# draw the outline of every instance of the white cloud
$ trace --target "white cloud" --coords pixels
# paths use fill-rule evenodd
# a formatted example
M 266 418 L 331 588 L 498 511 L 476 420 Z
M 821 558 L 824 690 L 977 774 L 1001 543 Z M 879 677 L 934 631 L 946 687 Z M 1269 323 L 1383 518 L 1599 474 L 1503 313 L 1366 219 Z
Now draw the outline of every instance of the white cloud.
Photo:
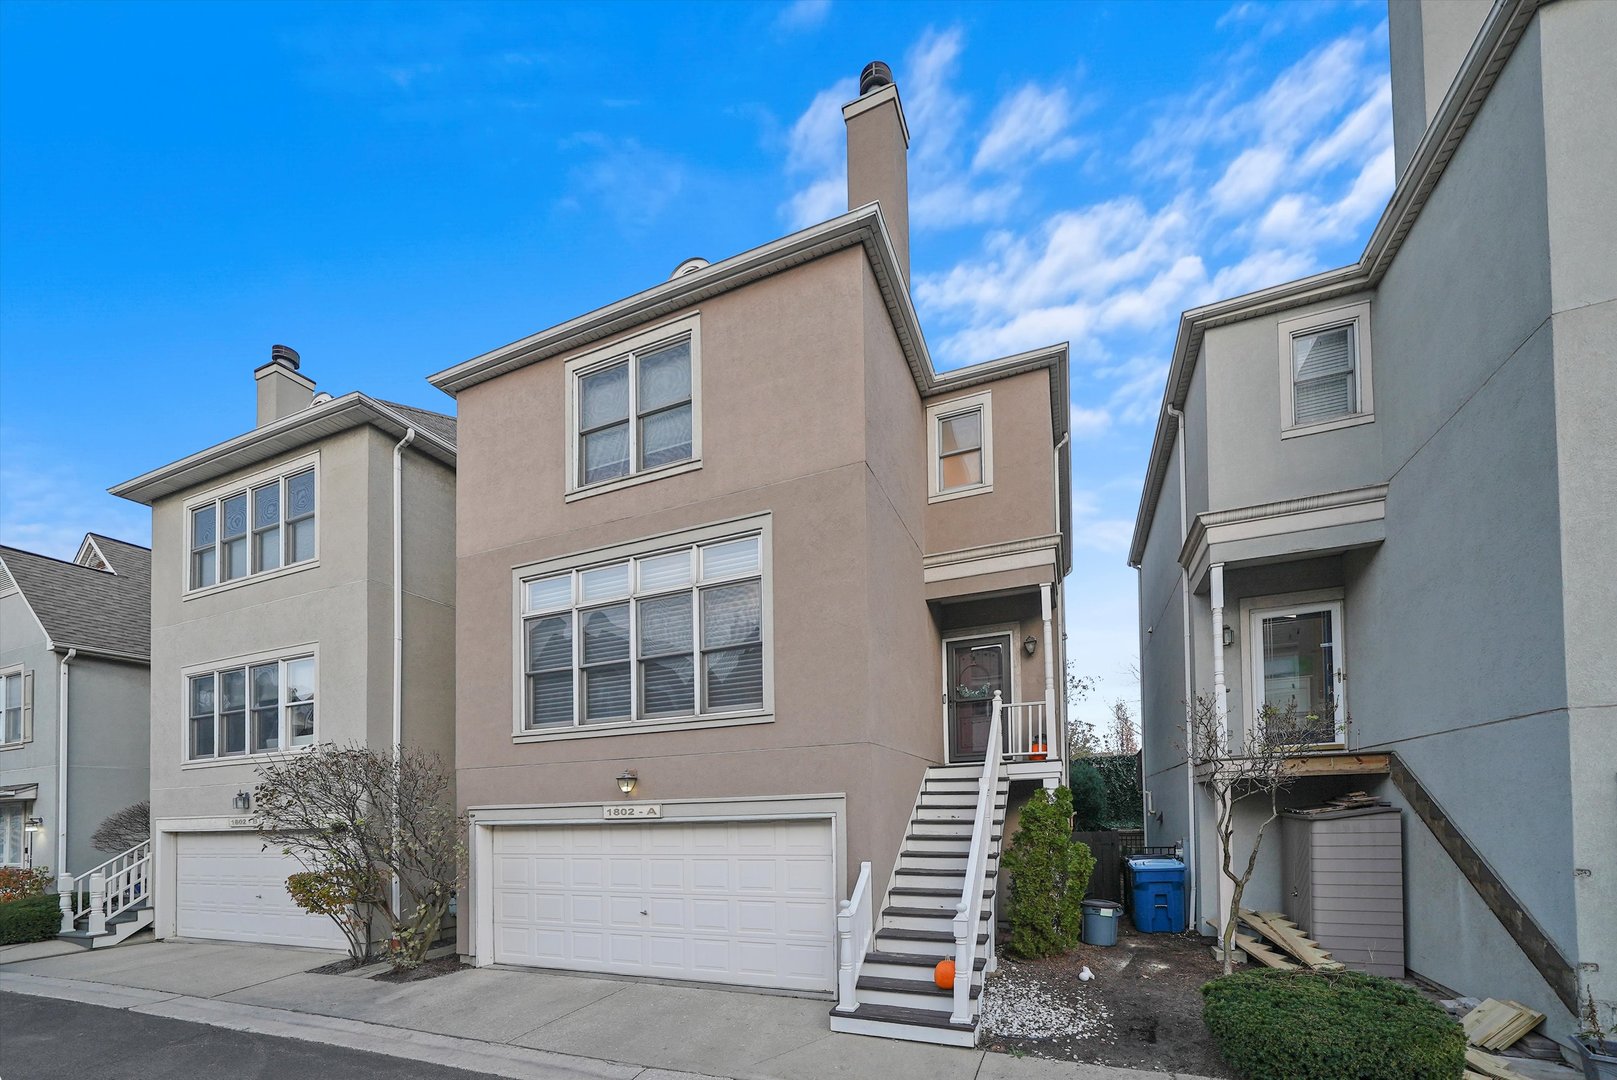
M 782 8 L 775 19 L 776 28 L 783 31 L 796 32 L 811 30 L 821 25 L 829 14 L 832 0 L 794 0 Z
M 569 170 L 569 192 L 556 203 L 563 210 L 579 209 L 586 201 L 608 213 L 623 232 L 633 233 L 645 229 L 667 209 L 686 188 L 689 170 L 681 159 L 630 138 L 616 139 L 593 131 L 575 135 L 562 142 L 561 150 L 578 154 L 584 159 Z
M 29 445 L 6 433 L 0 439 L 5 448 L 0 473 L 0 542 L 60 559 L 72 559 L 86 532 L 95 531 L 142 544 L 148 541 L 151 515 L 145 508 L 117 499 L 45 448 Z
M 1212 188 L 1210 194 L 1215 204 L 1225 211 L 1243 209 L 1261 200 L 1270 193 L 1281 176 L 1289 158 L 1283 150 L 1268 145 L 1244 150 L 1229 164 L 1220 180 Z
M 1106 433 L 1110 429 L 1112 421 L 1111 414 L 1104 408 L 1091 408 L 1073 404 L 1070 410 L 1069 429 L 1074 439 L 1082 439 L 1095 438 Z
M 1068 132 L 1072 111 L 1067 92 L 1059 87 L 1047 91 L 1030 84 L 1020 89 L 996 108 L 987 133 L 979 144 L 971 166 L 974 170 L 1015 168 L 1028 161 L 1051 161 L 1069 158 L 1077 152 L 1079 144 Z

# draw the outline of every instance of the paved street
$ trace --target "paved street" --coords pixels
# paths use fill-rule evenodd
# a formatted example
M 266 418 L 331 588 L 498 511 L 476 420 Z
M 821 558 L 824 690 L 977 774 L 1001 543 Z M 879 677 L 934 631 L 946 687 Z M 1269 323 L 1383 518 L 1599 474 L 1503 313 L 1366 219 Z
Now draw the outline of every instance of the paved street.
M 312 1076 L 362 1080 L 468 1080 L 485 1075 L 313 1042 L 232 1031 L 221 1027 L 60 1000 L 0 992 L 0 1075 L 9 1080 L 192 1080 L 199 1077 L 231 1077 L 237 1080 L 300 1080 Z

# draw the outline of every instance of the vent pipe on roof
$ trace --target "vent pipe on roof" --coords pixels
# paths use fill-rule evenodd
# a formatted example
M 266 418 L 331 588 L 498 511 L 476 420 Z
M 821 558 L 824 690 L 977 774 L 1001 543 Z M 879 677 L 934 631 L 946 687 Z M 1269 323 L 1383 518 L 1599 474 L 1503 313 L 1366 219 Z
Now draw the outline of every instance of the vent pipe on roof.
M 257 388 L 257 423 L 259 427 L 299 412 L 309 407 L 313 399 L 315 382 L 299 372 L 300 358 L 297 351 L 286 345 L 276 344 L 272 346 L 270 362 L 254 370 L 254 376 Z
M 847 172 L 849 210 L 877 203 L 906 282 L 910 271 L 907 164 L 908 131 L 898 93 L 888 64 L 874 60 L 860 73 L 860 97 L 843 107 L 847 136 Z

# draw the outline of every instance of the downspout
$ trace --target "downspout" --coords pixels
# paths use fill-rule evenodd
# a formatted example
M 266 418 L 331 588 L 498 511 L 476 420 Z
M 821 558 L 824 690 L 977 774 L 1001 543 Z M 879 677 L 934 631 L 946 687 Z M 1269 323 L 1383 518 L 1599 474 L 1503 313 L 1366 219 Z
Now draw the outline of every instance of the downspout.
M 67 862 L 68 824 L 68 751 L 69 747 L 68 724 L 69 666 L 76 656 L 77 648 L 70 648 L 59 659 L 58 727 L 57 839 L 56 858 L 59 874 L 69 873 Z
M 1187 913 L 1191 929 L 1199 928 L 1196 873 L 1197 841 L 1192 721 L 1193 713 L 1193 697 L 1192 634 L 1189 571 L 1181 564 L 1182 632 L 1186 718 L 1186 765 L 1187 837 L 1185 850 Z M 1180 536 L 1182 545 L 1188 534 L 1188 492 L 1185 457 L 1185 418 L 1183 412 L 1170 405 L 1167 410 L 1177 423 L 1176 443 L 1179 489 Z
M 408 426 L 405 435 L 394 447 L 392 466 L 392 593 L 393 637 L 391 750 L 395 758 L 395 775 L 399 767 L 398 755 L 402 750 L 403 570 L 402 519 L 402 468 L 403 452 L 416 438 L 416 429 Z M 393 911 L 398 915 L 400 899 L 400 881 L 395 873 L 391 883 Z
M 1052 453 L 1053 511 L 1054 530 L 1058 538 L 1056 557 L 1057 586 L 1042 589 L 1043 623 L 1045 658 L 1047 724 L 1056 724 L 1054 753 L 1061 765 L 1058 787 L 1070 785 L 1070 765 L 1067 747 L 1067 711 L 1071 707 L 1064 694 L 1056 694 L 1055 681 L 1051 613 L 1052 589 L 1059 586 L 1062 567 L 1062 537 L 1060 454 L 1071 438 L 1068 431 L 1055 445 Z M 1059 596 L 1061 620 L 1064 624 L 1066 613 L 1064 596 Z M 1059 696 L 1064 706 L 1059 717 L 1056 716 L 1055 703 Z M 1065 642 L 1065 630 L 1063 624 L 1061 638 Z

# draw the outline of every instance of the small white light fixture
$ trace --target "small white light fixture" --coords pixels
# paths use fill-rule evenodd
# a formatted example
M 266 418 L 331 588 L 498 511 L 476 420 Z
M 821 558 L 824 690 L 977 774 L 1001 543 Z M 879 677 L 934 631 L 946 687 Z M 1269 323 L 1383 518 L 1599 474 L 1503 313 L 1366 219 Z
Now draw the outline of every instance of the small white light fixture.
M 24 827 L 26 832 L 35 833 L 42 831 L 43 827 L 43 819 L 39 817 L 30 817 L 25 820 Z
M 247 791 L 241 790 L 235 795 L 232 801 L 233 808 L 240 811 L 246 811 L 251 809 L 251 795 Z
M 622 794 L 626 796 L 631 795 L 637 784 L 637 773 L 633 770 L 627 769 L 617 777 L 617 783 Z
M 1032 635 L 1028 635 L 1022 643 L 1023 650 L 1029 656 L 1033 656 L 1037 649 L 1037 639 Z

